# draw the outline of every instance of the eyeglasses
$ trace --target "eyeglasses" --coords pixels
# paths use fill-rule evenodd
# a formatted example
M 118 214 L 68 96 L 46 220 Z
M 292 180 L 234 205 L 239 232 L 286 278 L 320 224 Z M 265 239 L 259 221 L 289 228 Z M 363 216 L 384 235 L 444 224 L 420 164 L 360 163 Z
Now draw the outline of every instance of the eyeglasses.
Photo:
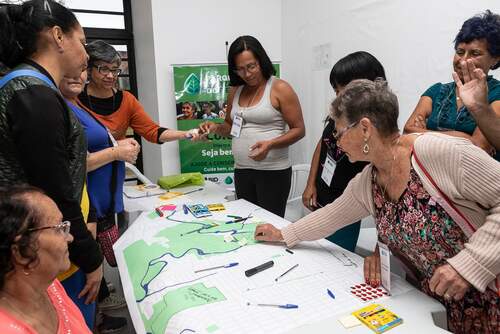
M 26 231 L 30 233 L 33 232 L 48 229 L 54 229 L 59 232 L 62 232 L 67 237 L 70 233 L 71 222 L 69 221 L 64 221 L 60 223 L 52 226 L 48 226 L 32 228 L 31 228 Z
M 259 66 L 260 65 L 256 62 L 254 62 L 248 64 L 243 67 L 237 68 L 233 70 L 233 72 L 240 76 L 244 75 L 246 71 L 247 72 L 250 73 L 254 73 L 258 70 Z
M 118 68 L 114 69 L 110 69 L 109 67 L 101 65 L 93 65 L 93 67 L 97 69 L 100 74 L 105 75 L 112 73 L 113 76 L 116 77 L 120 75 L 122 71 L 122 69 Z
M 340 141 L 340 140 L 345 133 L 350 129 L 356 126 L 359 122 L 360 121 L 357 121 L 347 126 L 343 129 L 339 131 L 338 132 L 335 128 L 334 130 L 332 134 L 332 136 L 337 140 L 335 141 Z

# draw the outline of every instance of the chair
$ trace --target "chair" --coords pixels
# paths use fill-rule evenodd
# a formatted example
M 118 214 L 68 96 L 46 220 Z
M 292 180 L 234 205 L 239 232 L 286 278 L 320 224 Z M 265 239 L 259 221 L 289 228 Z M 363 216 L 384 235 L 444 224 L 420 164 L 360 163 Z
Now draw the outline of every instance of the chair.
M 302 194 L 306 186 L 310 168 L 310 164 L 299 164 L 292 166 L 292 173 L 290 193 L 289 194 L 285 214 L 285 219 L 293 222 L 301 218 L 305 215 L 305 209 L 302 203 Z

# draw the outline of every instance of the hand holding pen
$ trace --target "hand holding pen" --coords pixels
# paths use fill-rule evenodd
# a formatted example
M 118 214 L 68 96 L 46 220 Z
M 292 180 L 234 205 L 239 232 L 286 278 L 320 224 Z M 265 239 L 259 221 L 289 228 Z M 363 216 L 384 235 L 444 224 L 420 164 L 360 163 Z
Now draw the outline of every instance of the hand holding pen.
M 283 241 L 283 237 L 280 229 L 278 229 L 272 225 L 270 224 L 261 224 L 256 227 L 256 228 L 254 236 L 255 240 L 262 241 L 270 242 L 274 242 Z

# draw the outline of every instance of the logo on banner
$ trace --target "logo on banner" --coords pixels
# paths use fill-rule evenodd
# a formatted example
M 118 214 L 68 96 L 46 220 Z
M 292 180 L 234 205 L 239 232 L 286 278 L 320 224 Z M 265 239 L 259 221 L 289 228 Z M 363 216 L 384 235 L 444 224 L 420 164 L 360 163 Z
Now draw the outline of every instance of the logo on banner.
M 199 94 L 200 90 L 200 81 L 196 74 L 192 73 L 187 77 L 187 78 L 184 83 L 184 90 L 187 94 L 192 95 L 194 95 Z

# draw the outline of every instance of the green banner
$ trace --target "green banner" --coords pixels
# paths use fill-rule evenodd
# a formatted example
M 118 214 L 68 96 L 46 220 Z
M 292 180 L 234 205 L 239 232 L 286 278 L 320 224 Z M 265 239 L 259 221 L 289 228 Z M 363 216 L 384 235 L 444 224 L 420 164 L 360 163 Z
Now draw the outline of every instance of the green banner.
M 227 95 L 229 88 L 229 78 L 227 65 L 208 65 L 174 66 L 174 84 L 176 104 L 177 125 L 179 130 L 187 130 L 198 127 L 204 121 L 224 122 L 227 105 Z M 229 187 L 233 186 L 234 161 L 231 149 L 231 138 L 210 134 L 206 142 L 179 141 L 179 145 L 181 168 L 181 172 L 201 172 L 207 179 Z M 279 78 L 279 64 L 275 64 L 276 71 Z

